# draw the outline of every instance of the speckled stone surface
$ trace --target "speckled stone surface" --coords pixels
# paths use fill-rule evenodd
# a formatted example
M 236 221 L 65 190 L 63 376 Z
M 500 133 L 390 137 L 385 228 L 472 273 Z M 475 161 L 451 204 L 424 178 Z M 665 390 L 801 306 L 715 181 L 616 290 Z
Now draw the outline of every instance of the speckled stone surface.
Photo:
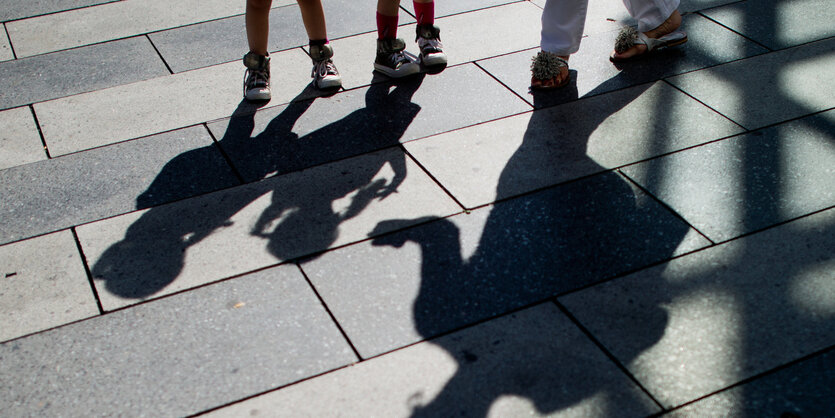
M 717 243 L 835 205 L 835 136 L 830 128 L 835 121 L 835 111 L 829 111 L 772 128 L 698 147 L 655 160 L 625 168 L 624 172 L 679 213 L 689 222 Z
M 4 22 L 11 20 L 64 11 L 117 1 L 118 0 L 30 0 L 22 2 L 15 0 L 0 0 L 0 21 Z
M 443 17 L 450 15 L 463 13 L 480 10 L 486 8 L 523 1 L 525 0 L 448 0 L 444 1 L 439 1 L 435 2 L 434 11 L 436 18 Z M 400 7 L 406 9 L 410 14 L 414 15 L 414 5 L 412 0 L 400 0 Z
M 254 117 L 245 114 L 232 119 L 210 124 L 210 128 L 224 150 L 248 182 L 279 173 L 285 173 L 355 155 L 397 145 L 397 144 L 523 112 L 531 108 L 471 64 L 448 69 L 440 74 L 414 77 L 393 83 L 380 83 L 333 97 L 295 103 L 258 112 Z M 464 113 L 450 112 L 447 107 L 471 110 Z
M 45 160 L 47 156 L 31 111 L 28 106 L 0 112 L 0 126 L 4 127 L 0 133 L 0 170 L 37 161 Z
M 470 208 L 624 165 L 738 133 L 741 129 L 692 99 L 663 83 L 644 85 L 514 117 L 500 120 L 406 144 L 407 150 L 466 207 Z M 672 111 L 655 113 L 647 109 L 672 109 Z M 652 169 L 661 169 L 656 163 Z
M 33 105 L 52 156 L 56 156 L 193 125 L 229 116 L 242 105 L 242 85 L 244 66 L 239 61 L 227 64 L 106 89 L 41 103 Z M 297 95 L 306 93 L 305 87 L 310 83 L 309 72 L 309 57 L 300 49 L 277 54 L 273 70 L 284 75 L 273 82 L 273 105 L 287 103 Z
M 288 260 L 362 240 L 391 229 L 374 229 L 380 221 L 396 216 L 445 216 L 461 210 L 420 169 L 399 150 L 387 150 L 283 176 L 78 227 L 78 233 L 103 306 L 108 310 L 241 274 Z
M 166 0 L 125 0 L 116 2 L 23 20 L 7 23 L 6 28 L 19 57 L 25 57 L 102 42 L 115 39 L 124 38 L 244 13 L 245 2 L 231 2 L 224 0 L 185 0 L 172 3 Z M 275 0 L 272 7 L 291 4 L 293 0 Z M 142 15 L 141 19 L 134 18 Z
M 832 333 L 835 292 L 835 259 L 831 256 L 835 243 L 835 211 L 831 209 L 778 227 L 677 259 L 669 263 L 558 299 L 604 345 L 610 350 L 665 407 L 681 405 L 796 359 L 835 345 L 835 337 Z M 650 347 L 635 344 L 636 336 L 653 335 L 658 341 Z
M 8 38 L 5 34 L 0 34 L 0 62 L 14 59 L 14 54 L 12 50 L 11 45 Z
M 827 0 L 803 0 L 787 4 L 756 1 L 745 1 L 733 3 L 727 6 L 710 9 L 703 11 L 706 16 L 731 29 L 773 50 L 786 48 L 810 42 L 835 36 L 835 26 L 831 25 L 835 17 L 835 11 Z
M 69 230 L 11 244 L 0 247 L 0 280 L 2 287 L 0 294 L 0 317 L 2 321 L 0 328 L 0 341 L 5 341 L 81 319 L 97 315 L 99 311 L 73 236 Z
M 674 252 L 692 250 L 707 244 L 688 235 L 688 227 L 670 213 L 635 190 L 619 175 L 608 173 L 447 219 L 397 217 L 380 223 L 378 230 L 400 229 L 416 222 L 430 222 L 425 225 L 385 236 L 326 254 L 316 260 L 303 263 L 302 267 L 362 356 L 369 357 L 554 296 L 670 257 Z
M 168 75 L 168 71 L 151 44 L 145 37 L 137 37 L 2 63 L 0 63 L 0 89 L 3 93 L 0 97 L 0 109 L 14 107 L 135 82 Z
M 835 107 L 835 72 L 828 70 L 835 66 L 835 54 L 830 53 L 835 47 L 835 38 L 797 47 L 717 66 L 671 78 L 669 82 L 748 129 L 755 129 Z
M 822 417 L 832 415 L 832 399 L 835 399 L 835 386 L 831 384 L 835 379 L 835 352 L 829 351 L 759 378 L 741 387 L 737 387 L 724 391 L 669 414 L 672 417 L 715 416 L 740 415 L 749 416 L 763 416 L 772 415 L 810 417 L 818 416 Z
M 531 72 L 530 67 L 532 58 L 539 52 L 538 43 L 536 48 L 487 60 L 479 61 L 479 65 L 526 100 L 538 107 L 544 107 L 573 101 L 577 98 L 605 93 L 671 76 L 709 67 L 766 52 L 767 50 L 698 15 L 686 15 L 683 26 L 688 33 L 688 42 L 678 47 L 657 51 L 651 56 L 633 62 L 613 64 L 608 58 L 612 51 L 617 30 L 592 34 L 582 39 L 580 50 L 569 58 L 571 78 L 569 85 L 556 91 L 530 93 Z M 718 44 L 723 48 L 712 47 Z
M 150 416 L 183 416 L 281 386 L 348 364 L 356 360 L 350 348 L 296 268 L 281 267 L 120 312 L 82 322 L 0 346 L 4 372 L 0 394 L 6 415 L 65 415 L 104 416 L 144 414 Z
M 278 411 L 287 416 L 328 416 L 334 411 L 349 411 L 357 416 L 387 416 L 394 417 L 417 416 L 552 416 L 567 417 L 612 416 L 645 416 L 658 411 L 658 407 L 623 374 L 550 302 L 428 342 L 416 345 L 352 367 L 245 401 L 211 413 L 208 417 L 229 417 L 252 416 Z
M 0 236 L 0 244 L 50 232 L 148 207 L 239 184 L 204 127 L 195 127 L 102 148 L 88 152 L 61 157 L 0 171 Z

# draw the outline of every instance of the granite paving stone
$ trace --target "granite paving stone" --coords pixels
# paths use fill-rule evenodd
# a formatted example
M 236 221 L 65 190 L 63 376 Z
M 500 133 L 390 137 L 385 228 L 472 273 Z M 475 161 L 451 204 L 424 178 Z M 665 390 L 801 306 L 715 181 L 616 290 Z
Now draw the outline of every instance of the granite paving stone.
M 553 416 L 557 417 L 624 416 L 645 416 L 658 411 L 658 407 L 622 373 L 550 302 L 384 356 L 236 404 L 210 413 L 207 417 L 234 417 L 273 414 L 280 416 L 332 416 L 334 411 L 349 411 L 356 416 Z
M 448 69 L 437 75 L 419 76 L 395 82 L 380 82 L 369 87 L 341 93 L 333 97 L 312 101 L 300 101 L 251 114 L 242 114 L 231 119 L 209 124 L 210 129 L 246 181 L 253 181 L 279 173 L 285 173 L 355 155 L 397 145 L 397 144 L 527 111 L 530 107 L 510 93 L 473 64 Z M 467 112 L 450 112 L 451 109 L 467 109 Z
M 681 405 L 795 360 L 833 346 L 835 338 L 832 333 L 835 308 L 835 259 L 831 256 L 835 243 L 835 210 L 829 210 L 740 239 L 691 254 L 656 267 L 560 298 L 560 302 L 666 407 Z M 658 341 L 650 347 L 635 344 L 636 336 L 653 335 Z
M 670 78 L 670 82 L 702 102 L 738 123 L 751 130 L 832 108 L 835 104 L 835 72 L 829 70 L 835 65 L 835 38 L 830 39 L 754 57 Z
M 354 242 L 388 231 L 374 229 L 378 223 L 393 216 L 445 216 L 461 210 L 401 150 L 391 149 L 302 171 L 82 226 L 78 228 L 78 234 L 103 306 L 109 310 L 190 288 Z
M 2 285 L 0 292 L 0 314 L 2 321 L 0 328 L 0 342 L 47 329 L 85 318 L 97 315 L 99 311 L 73 236 L 69 230 L 0 247 L 0 278 Z
M 281 267 L 118 312 L 0 345 L 0 355 L 5 371 L 0 381 L 0 392 L 5 414 L 16 416 L 38 415 L 105 416 L 123 415 L 182 416 L 201 411 L 331 370 L 356 361 L 354 354 L 296 267 Z
M 684 45 L 655 53 L 650 57 L 633 62 L 614 64 L 607 59 L 612 51 L 617 31 L 595 33 L 582 39 L 580 50 L 570 58 L 570 84 L 562 90 L 532 95 L 530 91 L 530 66 L 532 58 L 539 52 L 539 48 L 532 49 L 477 62 L 479 65 L 522 97 L 538 107 L 545 107 L 572 101 L 577 98 L 604 93 L 716 65 L 767 52 L 764 48 L 698 15 L 688 15 L 683 18 L 689 41 Z M 715 48 L 718 43 L 723 48 Z
M 495 121 L 406 144 L 407 150 L 458 200 L 468 209 L 542 188 L 739 133 L 742 129 L 666 84 L 658 82 L 581 100 L 576 102 Z M 653 162 L 652 168 L 658 169 L 659 165 Z M 665 111 L 662 118 L 656 112 Z
M 676 417 L 743 415 L 748 416 L 763 416 L 780 414 L 780 416 L 823 417 L 832 414 L 832 399 L 835 399 L 835 385 L 831 385 L 835 378 L 835 353 L 831 349 L 827 353 L 821 354 L 790 367 L 762 377 L 738 387 L 730 389 L 673 412 L 667 416 Z
M 211 138 L 203 127 L 195 127 L 81 153 L 16 167 L 0 171 L 0 191 L 4 198 L 0 200 L 0 244 L 55 231 L 136 210 L 239 184 L 218 149 L 212 145 Z
M 0 0 L 0 21 L 4 22 L 19 19 L 47 14 L 54 13 L 101 4 L 114 2 L 119 0 L 30 0 L 26 1 L 8 0 Z
M 626 168 L 623 171 L 680 214 L 692 225 L 715 241 L 723 241 L 835 205 L 835 138 L 832 127 L 835 122 L 835 110 L 700 147 Z
M 585 286 L 709 244 L 668 211 L 629 185 L 622 176 L 606 173 L 591 178 L 445 219 L 427 217 L 412 219 L 401 214 L 378 224 L 378 230 L 396 230 L 418 222 L 427 224 L 327 253 L 316 259 L 303 262 L 302 267 L 361 355 L 366 358 L 453 330 L 565 292 Z
M 240 59 L 248 49 L 245 28 L 244 15 L 227 18 L 151 34 L 150 37 L 174 72 L 179 72 Z M 324 2 L 328 36 L 331 40 L 359 33 L 376 31 L 376 22 L 374 16 L 376 1 L 370 0 L 363 0 L 359 2 Z M 270 26 L 268 46 L 269 51 L 280 51 L 308 44 L 308 37 L 302 21 L 298 6 L 292 5 L 287 7 L 273 8 L 270 14 Z M 400 24 L 415 22 L 407 13 L 400 12 Z M 309 61 L 304 67 L 309 73 L 311 65 Z
M 35 104 L 34 108 L 51 155 L 56 156 L 88 149 L 189 126 L 230 116 L 237 108 L 248 107 L 242 101 L 242 83 L 244 68 L 240 61 L 143 81 Z M 299 94 L 305 95 L 305 87 L 310 83 L 309 72 L 309 58 L 300 48 L 277 54 L 272 69 L 283 76 L 273 81 L 273 104 L 287 103 Z
M 165 0 L 125 0 L 116 2 L 10 22 L 6 26 L 11 40 L 19 57 L 26 57 L 148 33 L 244 13 L 246 2 L 231 2 L 223 0 L 188 0 L 172 2 Z M 292 4 L 292 0 L 278 0 L 273 2 L 273 7 Z
M 5 26 L 3 26 L 4 31 L 0 35 L 0 62 L 14 59 L 15 58 L 8 38 L 5 33 Z
M 826 0 L 810 0 L 794 1 L 790 3 L 778 2 L 766 2 L 754 0 L 747 0 L 716 8 L 703 11 L 704 15 L 737 32 L 764 45 L 773 50 L 786 48 L 835 36 L 835 28 L 831 23 L 835 18 L 835 9 L 826 6 L 832 5 Z
M 22 107 L 0 112 L 0 125 L 2 129 L 0 133 L 0 171 L 7 168 L 47 159 L 38 130 L 29 107 Z
M 0 109 L 24 105 L 149 79 L 170 74 L 164 64 L 146 37 L 137 37 L 1 63 L 0 70 Z
M 445 17 L 450 15 L 457 14 L 479 10 L 495 6 L 499 6 L 512 3 L 524 2 L 526 0 L 447 0 L 435 2 L 434 11 L 436 18 Z M 411 15 L 415 16 L 413 2 L 405 1 L 401 1 L 401 7 L 408 11 Z

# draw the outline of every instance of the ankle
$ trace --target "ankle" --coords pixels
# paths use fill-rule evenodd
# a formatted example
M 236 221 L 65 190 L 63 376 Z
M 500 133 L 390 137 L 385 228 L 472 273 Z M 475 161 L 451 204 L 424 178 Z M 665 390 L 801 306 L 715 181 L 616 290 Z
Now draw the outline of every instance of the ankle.
M 678 10 L 676 10 L 659 26 L 649 31 L 644 33 L 647 37 L 652 38 L 658 38 L 664 36 L 673 32 L 681 26 L 682 22 L 682 17 Z

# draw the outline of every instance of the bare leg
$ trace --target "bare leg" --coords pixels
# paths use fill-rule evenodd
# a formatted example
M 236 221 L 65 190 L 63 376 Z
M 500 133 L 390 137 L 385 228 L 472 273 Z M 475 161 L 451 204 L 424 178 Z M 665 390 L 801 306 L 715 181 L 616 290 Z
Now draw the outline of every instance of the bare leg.
M 297 0 L 301 10 L 302 17 L 308 36 L 309 40 L 320 40 L 327 39 L 327 33 L 325 17 L 322 5 L 321 0 Z
M 272 0 L 247 0 L 245 17 L 247 37 L 250 51 L 260 55 L 266 55 L 267 53 L 269 26 L 269 12 L 271 8 Z

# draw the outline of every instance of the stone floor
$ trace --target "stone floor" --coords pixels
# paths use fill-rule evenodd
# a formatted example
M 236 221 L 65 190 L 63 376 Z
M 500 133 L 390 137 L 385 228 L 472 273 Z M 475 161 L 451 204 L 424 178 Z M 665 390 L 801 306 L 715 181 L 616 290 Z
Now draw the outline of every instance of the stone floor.
M 275 0 L 271 17 L 274 99 L 263 107 L 241 102 L 244 0 L 0 1 L 0 342 L 0 408 L 5 416 L 470 416 L 639 416 L 835 417 L 835 25 L 835 4 L 828 0 L 682 0 L 688 44 L 616 67 L 606 59 L 619 26 L 632 23 L 619 0 L 591 0 L 581 51 L 571 58 L 572 82 L 564 90 L 533 94 L 528 91 L 530 58 L 537 52 L 542 0 L 439 0 L 435 10 L 450 62 L 446 70 L 394 82 L 373 73 L 375 0 L 324 0 L 336 63 L 344 77 L 344 89 L 327 96 L 310 87 L 307 41 L 295 1 Z M 400 33 L 414 53 L 412 4 L 402 2 Z

